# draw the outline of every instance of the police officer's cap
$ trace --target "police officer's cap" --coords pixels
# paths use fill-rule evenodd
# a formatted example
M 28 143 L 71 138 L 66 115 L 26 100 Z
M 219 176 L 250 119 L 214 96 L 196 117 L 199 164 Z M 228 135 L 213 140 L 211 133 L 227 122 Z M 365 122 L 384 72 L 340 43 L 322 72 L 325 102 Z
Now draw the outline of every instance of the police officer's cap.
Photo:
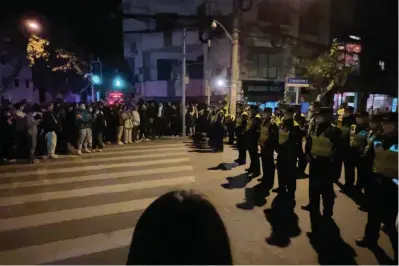
M 358 112 L 356 113 L 356 117 L 368 118 L 369 117 L 369 113 L 365 111 L 361 111 L 363 112 Z
M 333 108 L 327 107 L 321 107 L 319 111 L 319 115 L 322 115 L 329 116 L 333 114 Z
M 272 108 L 267 107 L 263 109 L 263 112 L 272 112 Z
M 398 114 L 396 113 L 391 112 L 389 113 L 383 114 L 381 118 L 382 123 L 384 123 L 397 124 L 398 122 Z
M 354 111 L 354 107 L 350 106 L 346 106 L 344 109 L 345 111 L 349 111 L 353 112 Z

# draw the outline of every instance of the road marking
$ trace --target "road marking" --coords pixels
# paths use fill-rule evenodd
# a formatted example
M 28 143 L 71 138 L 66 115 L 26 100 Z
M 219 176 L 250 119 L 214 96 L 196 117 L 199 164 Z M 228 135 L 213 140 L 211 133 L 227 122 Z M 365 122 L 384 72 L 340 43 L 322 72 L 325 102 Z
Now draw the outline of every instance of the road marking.
M 92 181 L 110 179 L 115 179 L 119 178 L 130 177 L 163 173 L 169 173 L 187 171 L 192 171 L 194 167 L 190 166 L 171 166 L 173 167 L 156 168 L 130 171 L 113 173 L 96 174 L 74 177 L 51 179 L 34 180 L 30 181 L 10 183 L 6 184 L 0 184 L 0 189 L 10 189 L 17 188 L 30 187 L 50 185 L 63 184 L 77 182 Z
M 8 231 L 50 224 L 82 219 L 98 217 L 108 215 L 131 212 L 132 211 L 137 211 L 146 209 L 157 197 L 152 198 L 142 199 L 115 203 L 78 208 L 58 211 L 49 212 L 5 219 L 0 219 L 0 231 Z M 2 264 L 4 262 L 0 260 Z
M 84 154 L 83 157 L 91 157 L 96 156 L 99 154 L 105 155 L 110 154 L 118 154 L 129 153 L 138 154 L 154 152 L 161 152 L 180 151 L 187 151 L 187 148 L 183 147 L 163 148 L 154 148 L 156 147 L 148 149 L 132 150 L 119 150 L 115 149 L 106 150 L 100 153 L 94 153 Z
M 69 173 L 81 171 L 99 170 L 103 170 L 117 168 L 125 167 L 144 166 L 162 164 L 173 163 L 177 163 L 190 161 L 190 158 L 175 158 L 173 159 L 156 160 L 146 161 L 142 161 L 125 163 L 113 164 L 109 164 L 89 166 L 84 166 L 54 169 L 39 169 L 30 171 L 22 172 L 11 172 L 1 173 L 0 178 L 20 177 L 24 176 L 39 175 L 43 175 L 65 173 Z
M 25 195 L 1 198 L 0 199 L 0 206 L 5 206 L 29 203 L 63 199 L 68 199 L 78 197 L 92 196 L 92 195 L 116 193 L 130 191 L 134 190 L 145 189 L 168 186 L 174 186 L 189 183 L 195 182 L 195 176 L 184 176 L 182 177 L 171 178 L 165 179 L 159 179 L 135 182 L 131 183 L 114 185 L 84 188 L 80 189 L 71 190 L 67 190 L 52 192 L 48 192 Z
M 115 156 L 105 158 L 91 157 L 87 158 L 86 156 L 78 156 L 70 157 L 71 160 L 46 161 L 37 164 L 31 164 L 23 165 L 23 169 L 30 168 L 39 168 L 43 166 L 47 166 L 54 165 L 59 166 L 61 165 L 80 164 L 86 163 L 105 162 L 117 160 L 132 160 L 137 159 L 160 158 L 164 157 L 183 156 L 188 154 L 182 151 L 181 152 L 177 152 L 165 153 L 155 153 L 135 155 L 123 156 L 119 156 L 115 157 Z M 7 168 L 21 168 L 21 165 L 10 165 L 12 166 L 7 166 Z M 123 155 L 127 154 L 123 151 Z
M 54 262 L 58 260 L 63 260 L 105 251 L 118 248 L 129 246 L 135 228 L 126 229 L 77 238 L 54 242 L 41 245 L 32 246 L 6 251 L 0 252 L 0 260 L 2 264 L 27 265 L 36 265 Z
M 106 149 L 112 150 L 117 149 L 125 149 L 138 150 L 150 148 L 161 148 L 180 147 L 184 147 L 186 146 L 181 143 L 178 143 L 174 144 L 168 144 L 150 145 L 112 145 L 106 146 Z

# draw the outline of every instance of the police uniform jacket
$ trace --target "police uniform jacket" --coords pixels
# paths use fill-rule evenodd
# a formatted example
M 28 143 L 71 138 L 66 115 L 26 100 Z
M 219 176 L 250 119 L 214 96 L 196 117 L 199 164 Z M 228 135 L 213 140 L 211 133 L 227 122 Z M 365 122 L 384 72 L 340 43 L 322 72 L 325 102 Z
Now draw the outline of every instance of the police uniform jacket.
M 309 158 L 324 161 L 333 162 L 338 160 L 340 156 L 340 150 L 338 149 L 339 143 L 340 145 L 341 132 L 339 128 L 329 123 L 324 123 L 316 125 L 315 130 L 308 135 L 306 139 L 305 150 L 305 154 L 309 155 Z

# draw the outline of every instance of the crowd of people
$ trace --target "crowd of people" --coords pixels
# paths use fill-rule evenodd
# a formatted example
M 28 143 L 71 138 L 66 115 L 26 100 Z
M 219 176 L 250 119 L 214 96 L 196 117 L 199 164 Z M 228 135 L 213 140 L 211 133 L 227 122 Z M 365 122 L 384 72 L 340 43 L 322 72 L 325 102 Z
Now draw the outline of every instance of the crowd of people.
M 339 184 L 342 192 L 354 198 L 360 210 L 368 212 L 368 218 L 364 236 L 356 241 L 359 246 L 372 248 L 377 247 L 382 222 L 391 239 L 397 257 L 398 238 L 397 229 L 398 201 L 398 117 L 396 113 L 389 113 L 371 116 L 366 112 L 355 113 L 353 107 L 343 104 L 335 116 L 332 108 L 321 106 L 319 102 L 315 102 L 311 106 L 307 115 L 301 114 L 301 105 L 281 105 L 273 111 L 270 107 L 260 111 L 258 106 L 238 105 L 236 117 L 229 115 L 221 105 L 213 115 L 209 133 L 210 145 L 214 151 L 223 151 L 223 138 L 228 134 L 231 145 L 235 138 L 238 151 L 237 165 L 246 165 L 248 152 L 251 164 L 246 170 L 250 180 L 263 174 L 260 179 L 264 191 L 271 191 L 284 195 L 295 205 L 296 182 L 298 178 L 309 177 L 309 203 L 302 206 L 302 209 L 310 212 L 313 233 L 321 234 L 318 221 L 327 221 L 332 220 L 335 198 L 334 183 Z M 344 166 L 344 184 L 340 183 L 342 166 Z M 278 186 L 274 187 L 275 168 L 277 170 Z M 305 175 L 305 170 L 309 163 L 309 175 Z M 321 198 L 324 209 L 320 215 Z M 357 179 L 355 173 L 357 169 Z
M 71 154 L 82 155 L 82 153 L 101 152 L 107 143 L 115 143 L 119 145 L 131 144 L 135 142 L 150 141 L 165 135 L 178 136 L 181 132 L 181 118 L 179 105 L 171 102 L 167 103 L 141 100 L 138 104 L 120 103 L 109 105 L 104 101 L 86 104 L 85 103 L 71 104 L 59 100 L 45 105 L 33 104 L 27 101 L 11 104 L 7 102 L 2 104 L 0 110 L 0 155 L 1 163 L 12 163 L 17 159 L 27 159 L 28 163 L 39 163 L 38 157 L 58 158 L 58 154 Z

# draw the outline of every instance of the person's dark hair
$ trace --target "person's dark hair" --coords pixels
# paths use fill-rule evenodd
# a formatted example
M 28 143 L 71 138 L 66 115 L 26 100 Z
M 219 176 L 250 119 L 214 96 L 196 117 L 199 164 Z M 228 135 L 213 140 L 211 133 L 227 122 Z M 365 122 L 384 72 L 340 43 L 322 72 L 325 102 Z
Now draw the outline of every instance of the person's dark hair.
M 14 107 L 17 111 L 18 110 L 23 106 L 25 105 L 21 102 L 19 102 L 15 104 Z
M 222 220 L 215 208 L 203 195 L 189 191 L 174 191 L 165 194 L 153 202 L 143 213 L 137 223 L 131 242 L 127 263 L 129 265 L 195 265 L 232 265 L 232 258 L 228 235 Z

